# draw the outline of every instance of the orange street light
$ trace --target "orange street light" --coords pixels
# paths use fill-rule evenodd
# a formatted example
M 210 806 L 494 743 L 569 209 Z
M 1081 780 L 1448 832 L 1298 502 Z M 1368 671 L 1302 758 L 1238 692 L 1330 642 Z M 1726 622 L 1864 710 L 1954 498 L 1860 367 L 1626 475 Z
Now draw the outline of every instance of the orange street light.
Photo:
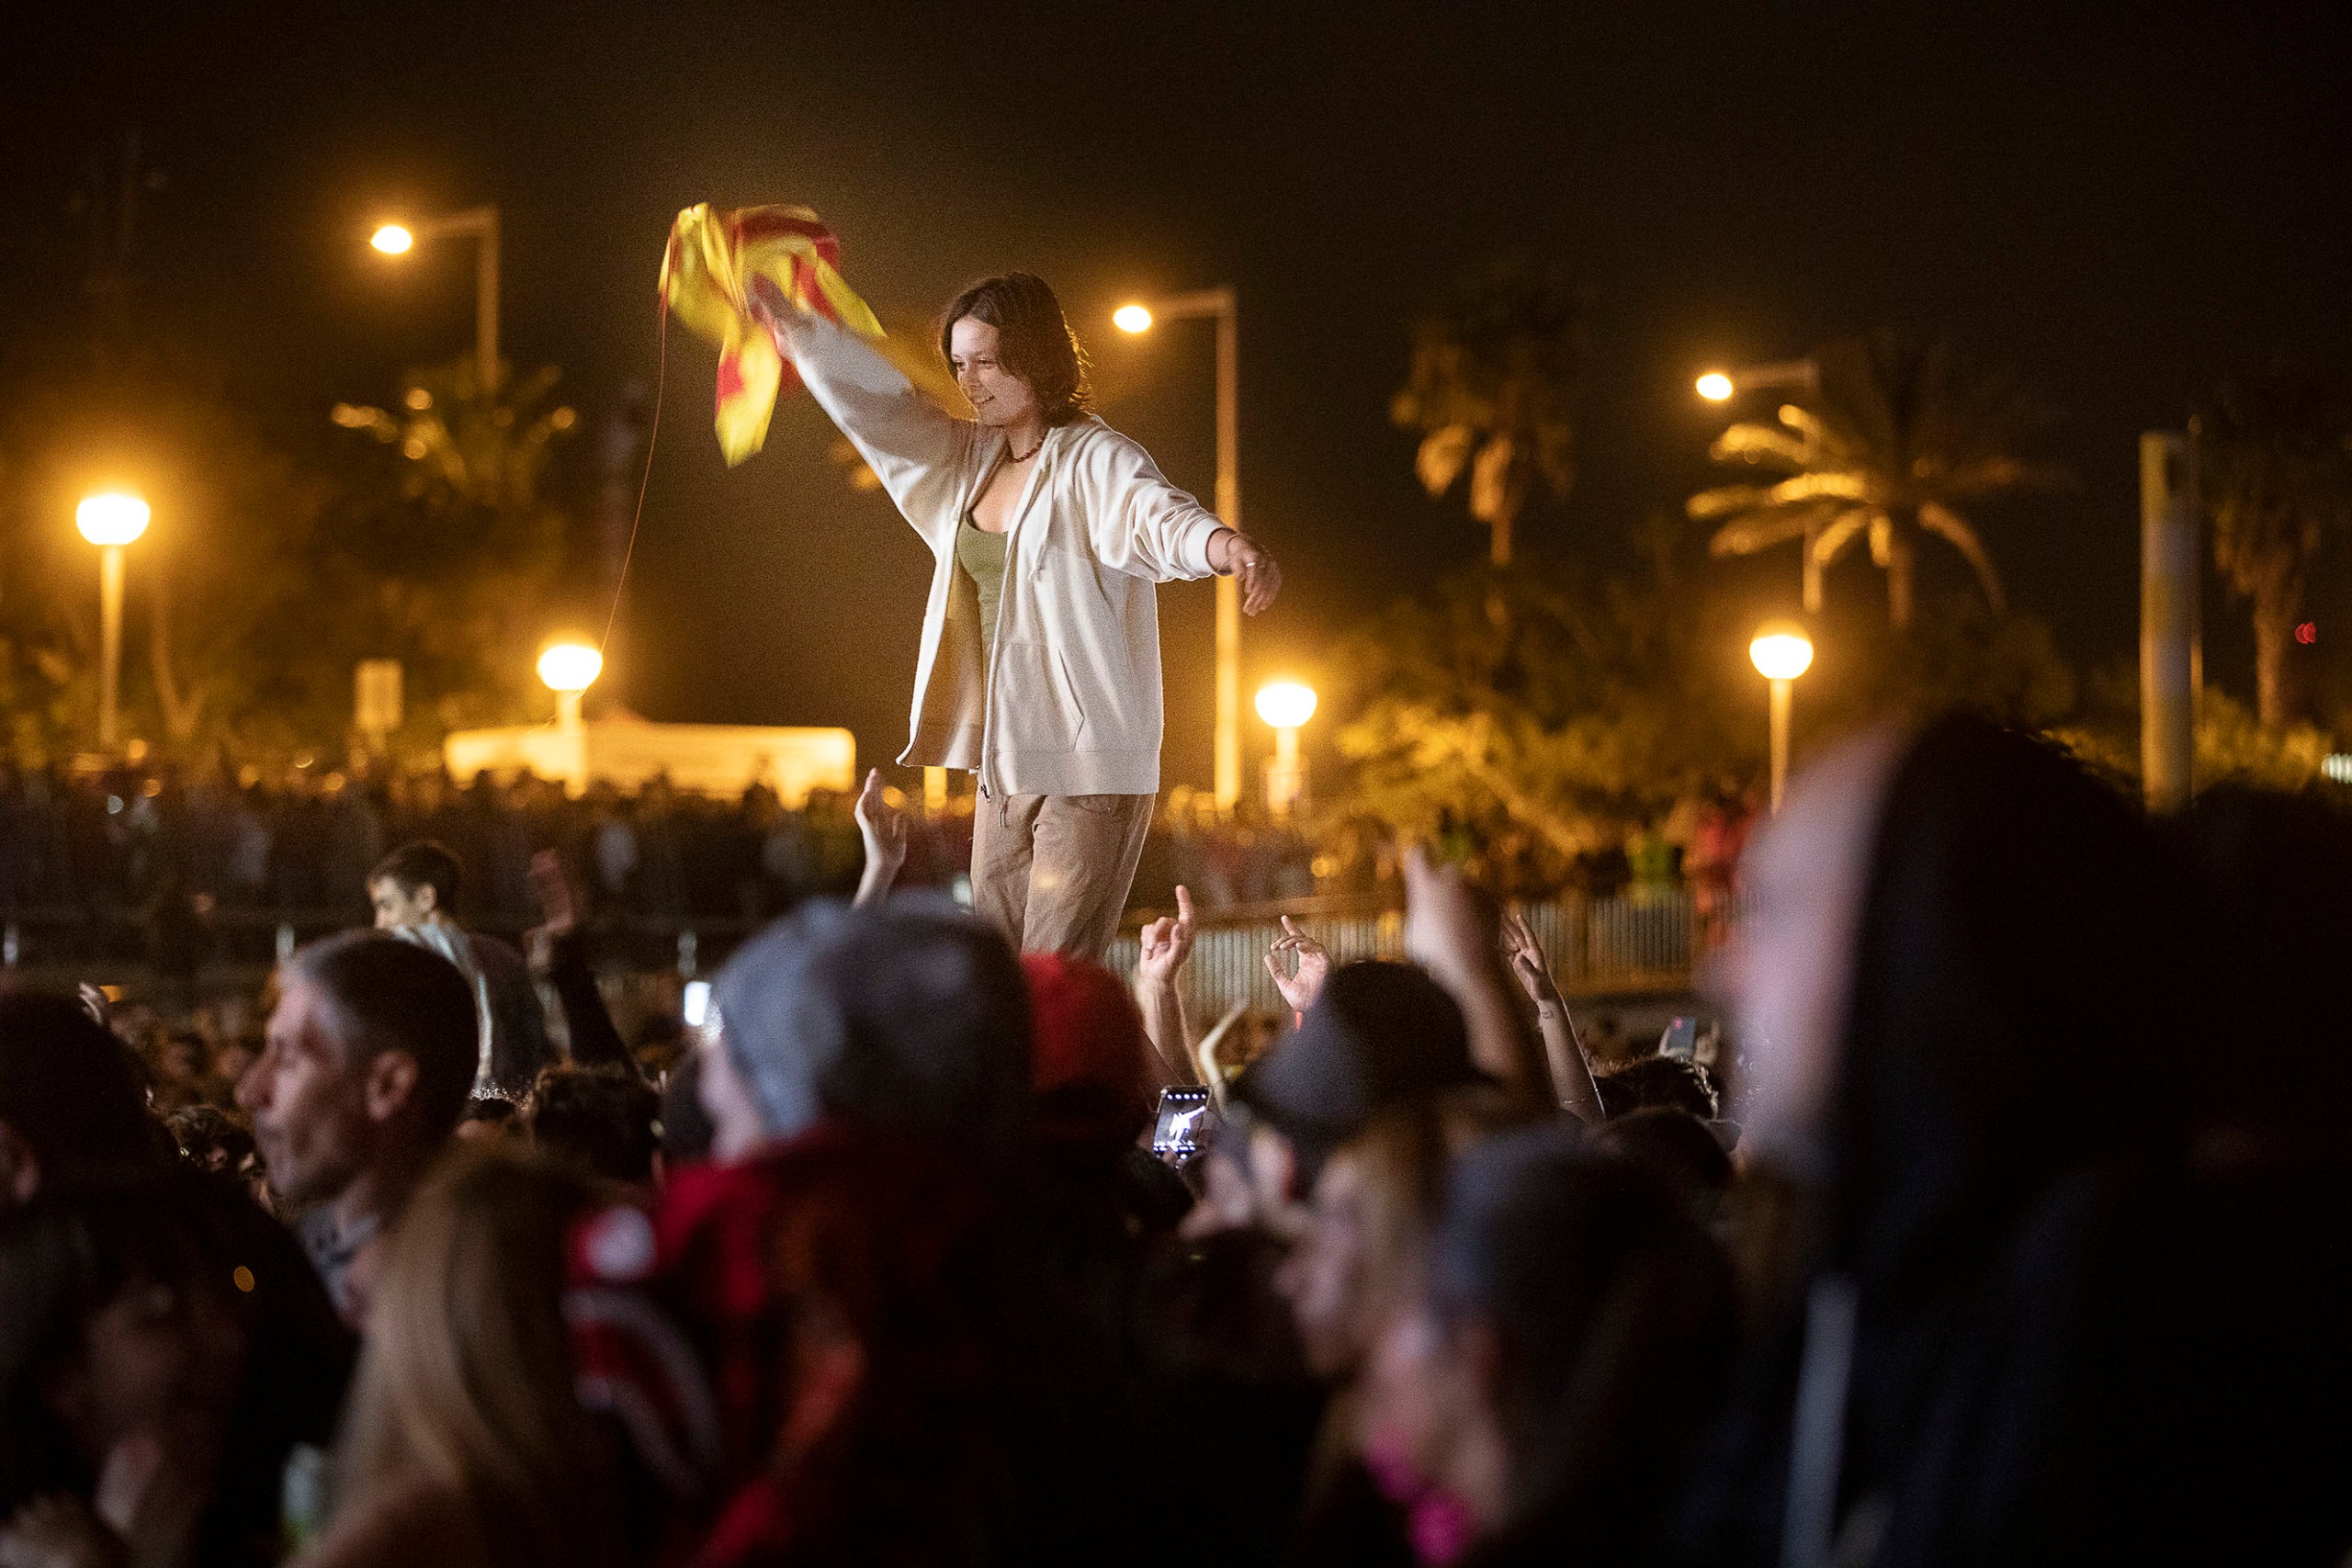
M 1801 626 L 1790 622 L 1775 622 L 1759 628 L 1749 647 L 1750 658 L 1757 671 L 1768 680 L 1770 689 L 1770 808 L 1776 815 L 1781 807 L 1787 775 L 1792 682 L 1811 667 L 1815 647 Z
M 1699 376 L 1693 385 L 1699 396 L 1712 401 L 1723 402 L 1744 391 L 1776 389 L 1817 392 L 1820 385 L 1820 371 L 1817 360 L 1810 358 L 1763 364 L 1724 370 L 1711 370 Z
M 557 694 L 560 730 L 573 735 L 582 730 L 582 694 L 600 677 L 605 660 L 599 649 L 582 642 L 560 641 L 546 648 L 537 658 L 537 671 L 542 682 Z
M 551 751 L 542 753 L 550 762 L 548 773 L 562 779 L 569 794 L 576 795 L 586 790 L 589 775 L 588 739 L 582 716 L 582 694 L 601 675 L 605 660 L 599 649 L 582 641 L 565 639 L 549 644 L 539 653 L 536 668 L 540 681 L 556 694 L 558 711 L 557 733 Z
M 1276 731 L 1276 755 L 1266 770 L 1269 813 L 1277 819 L 1286 818 L 1305 794 L 1305 772 L 1299 746 L 1299 730 L 1312 716 L 1317 705 L 1317 694 L 1311 687 L 1295 681 L 1278 681 L 1261 687 L 1254 703 L 1260 717 Z
M 1138 303 L 1130 303 L 1118 308 L 1113 314 L 1113 322 L 1121 330 L 1135 335 L 1148 331 L 1154 324 L 1154 316 L 1148 307 Z
M 592 646 L 574 642 L 560 642 L 545 649 L 537 660 L 537 670 L 540 679 L 550 690 L 560 693 L 580 693 L 591 686 L 601 674 L 604 660 L 601 653 Z
M 86 541 L 101 548 L 101 656 L 98 744 L 101 752 L 111 752 L 117 744 L 119 728 L 119 697 L 125 547 L 143 535 L 153 515 L 149 503 L 135 494 L 108 491 L 85 498 L 76 508 L 76 527 Z
M 414 223 L 413 227 L 389 221 L 376 229 L 369 243 L 379 252 L 390 257 L 408 254 L 418 241 L 448 237 L 471 237 L 479 242 L 477 258 L 477 348 L 478 372 L 484 398 L 495 389 L 499 379 L 499 287 L 500 217 L 497 206 L 484 205 Z

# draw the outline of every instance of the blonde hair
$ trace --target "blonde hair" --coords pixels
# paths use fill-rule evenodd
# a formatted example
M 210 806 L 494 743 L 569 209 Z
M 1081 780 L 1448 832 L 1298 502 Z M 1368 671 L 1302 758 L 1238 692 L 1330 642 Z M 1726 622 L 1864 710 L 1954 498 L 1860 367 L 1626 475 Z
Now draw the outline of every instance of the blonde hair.
M 598 1201 L 589 1179 L 527 1152 L 487 1145 L 451 1145 L 412 1199 L 384 1252 L 337 1466 L 337 1497 L 346 1506 L 397 1495 L 427 1495 L 457 1510 L 492 1561 L 504 1564 L 595 1565 L 622 1560 L 613 1483 L 591 1421 L 574 1396 L 570 1347 L 560 1308 L 565 1236 L 570 1223 Z

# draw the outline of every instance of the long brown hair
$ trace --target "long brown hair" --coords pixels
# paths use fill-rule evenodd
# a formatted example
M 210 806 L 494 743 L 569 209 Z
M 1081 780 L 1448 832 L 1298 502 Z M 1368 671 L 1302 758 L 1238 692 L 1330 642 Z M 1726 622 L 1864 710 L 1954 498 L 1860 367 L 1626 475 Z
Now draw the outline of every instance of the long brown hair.
M 338 1492 L 346 1504 L 420 1493 L 459 1516 L 496 1563 L 571 1568 L 621 1562 L 613 1483 L 589 1416 L 576 1402 L 567 1332 L 560 1312 L 565 1235 L 570 1223 L 599 1201 L 588 1179 L 537 1156 L 492 1145 L 453 1145 L 405 1209 L 374 1289 L 368 1335 L 339 1456 Z
M 1049 427 L 1069 423 L 1091 411 L 1091 390 L 1087 379 L 1088 361 L 1050 286 L 1033 274 L 1014 272 L 978 280 L 962 291 L 942 313 L 938 332 L 939 351 L 953 367 L 952 330 L 956 321 L 967 317 L 999 329 L 998 356 L 1004 368 L 1028 385 L 1039 403 L 1041 416 Z

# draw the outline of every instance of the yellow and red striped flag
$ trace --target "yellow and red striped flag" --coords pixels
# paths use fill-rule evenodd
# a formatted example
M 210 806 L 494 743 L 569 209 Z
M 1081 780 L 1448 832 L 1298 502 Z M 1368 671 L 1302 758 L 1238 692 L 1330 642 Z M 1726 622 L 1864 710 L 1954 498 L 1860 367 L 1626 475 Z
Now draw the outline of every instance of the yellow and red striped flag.
M 719 345 L 715 425 L 725 459 L 731 468 L 761 449 L 784 378 L 792 373 L 765 329 L 750 313 L 749 301 L 755 278 L 769 279 L 792 302 L 876 340 L 885 334 L 870 310 L 838 272 L 839 241 L 810 209 L 777 204 L 728 210 L 698 203 L 679 212 L 670 235 L 661 273 L 660 297 L 685 325 Z

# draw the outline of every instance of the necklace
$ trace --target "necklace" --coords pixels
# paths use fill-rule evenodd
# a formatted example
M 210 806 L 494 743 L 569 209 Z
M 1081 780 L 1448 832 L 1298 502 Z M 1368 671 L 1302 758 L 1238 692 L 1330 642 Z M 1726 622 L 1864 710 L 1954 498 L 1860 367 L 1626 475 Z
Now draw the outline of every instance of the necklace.
M 1027 462 L 1036 457 L 1042 448 L 1046 435 L 1041 433 L 1036 443 L 1027 454 L 1013 453 L 1009 457 L 1010 462 L 1016 465 Z M 1008 439 L 1008 448 L 1012 443 Z

